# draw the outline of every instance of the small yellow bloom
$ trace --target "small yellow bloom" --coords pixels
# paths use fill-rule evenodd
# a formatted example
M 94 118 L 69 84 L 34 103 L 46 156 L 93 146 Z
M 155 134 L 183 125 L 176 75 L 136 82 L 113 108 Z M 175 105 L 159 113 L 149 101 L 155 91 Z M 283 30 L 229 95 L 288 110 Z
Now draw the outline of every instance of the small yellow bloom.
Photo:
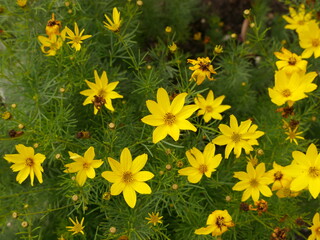
M 197 60 L 191 59 L 186 60 L 194 66 L 189 67 L 189 69 L 194 71 L 192 75 L 190 80 L 193 79 L 196 81 L 197 85 L 200 85 L 207 77 L 209 81 L 215 80 L 212 76 L 211 78 L 211 74 L 216 74 L 216 73 L 213 67 L 209 58 L 208 57 L 204 58 L 202 58 L 198 57 Z
M 148 184 L 144 182 L 153 178 L 155 175 L 148 171 L 140 171 L 145 165 L 147 161 L 148 155 L 144 154 L 137 156 L 132 162 L 132 156 L 128 148 L 124 148 L 121 153 L 120 158 L 120 163 L 112 158 L 108 157 L 108 161 L 112 171 L 104 171 L 101 176 L 112 183 L 111 190 L 111 195 L 118 195 L 123 192 L 123 195 L 126 202 L 131 208 L 135 208 L 137 198 L 136 196 L 136 192 L 143 194 L 151 194 L 152 191 Z
M 213 119 L 221 120 L 223 115 L 219 114 L 232 107 L 228 105 L 221 105 L 221 104 L 225 97 L 224 95 L 217 97 L 219 98 L 214 99 L 214 93 L 210 90 L 206 98 L 206 100 L 202 95 L 198 94 L 197 96 L 194 100 L 195 104 L 199 107 L 199 110 L 197 114 L 199 116 L 204 114 L 203 118 L 206 123 Z
M 305 74 L 299 74 L 295 72 L 289 76 L 284 70 L 280 70 L 275 73 L 275 85 L 272 89 L 268 88 L 269 95 L 272 102 L 279 106 L 283 105 L 287 102 L 290 108 L 296 101 L 309 97 L 304 93 L 308 93 L 314 91 L 317 87 L 317 85 L 311 82 L 316 78 L 317 74 L 316 72 L 312 72 Z
M 119 32 L 122 20 L 120 18 L 120 14 L 115 6 L 113 9 L 112 21 L 105 13 L 105 18 L 107 19 L 108 23 L 104 21 L 103 22 L 106 28 L 114 32 Z
M 287 74 L 292 74 L 293 72 L 304 73 L 306 72 L 307 64 L 308 63 L 306 60 L 302 60 L 302 57 L 297 55 L 297 54 L 291 52 L 283 47 L 281 50 L 283 52 L 276 52 L 274 53 L 276 57 L 281 61 L 276 61 L 276 65 L 279 71 L 280 70 L 285 70 Z
M 290 140 L 290 143 L 292 143 L 292 140 L 297 146 L 298 144 L 297 139 L 304 139 L 304 137 L 300 136 L 303 132 L 301 131 L 302 132 L 297 132 L 297 130 L 299 126 L 298 124 L 294 129 L 290 128 L 289 126 L 288 130 L 289 131 L 284 133 L 287 135 L 289 136 L 284 140 Z
M 15 163 L 10 167 L 14 172 L 20 171 L 19 172 L 16 178 L 20 185 L 30 174 L 31 185 L 33 186 L 34 178 L 35 175 L 40 183 L 44 182 L 43 181 L 42 176 L 42 172 L 44 171 L 41 165 L 45 159 L 45 155 L 39 153 L 35 154 L 34 153 L 34 149 L 31 147 L 27 147 L 21 144 L 19 144 L 15 146 L 15 147 L 18 152 L 18 154 L 6 154 L 3 158 L 9 162 Z
M 243 193 L 241 201 L 245 201 L 251 196 L 254 202 L 258 201 L 260 197 L 260 193 L 266 197 L 270 197 L 272 194 L 272 192 L 268 186 L 270 184 L 274 181 L 273 180 L 266 172 L 265 174 L 265 165 L 264 163 L 260 163 L 255 169 L 249 161 L 246 168 L 248 172 L 242 172 L 244 171 L 234 173 L 234 177 L 239 179 L 240 181 L 233 186 L 232 190 L 237 191 L 241 191 L 245 190 Z
M 223 52 L 223 47 L 220 45 L 216 45 L 214 49 L 214 53 L 217 54 L 219 54 Z
M 291 178 L 287 173 L 286 174 L 285 167 L 281 166 L 274 162 L 273 163 L 273 169 L 269 171 L 266 173 L 269 178 L 273 179 L 273 184 L 271 190 L 274 191 L 284 188 L 289 186 L 292 180 L 292 176 Z
M 45 56 L 55 56 L 58 49 L 59 50 L 61 48 L 62 44 L 63 43 L 61 38 L 58 36 L 53 34 L 50 38 L 49 38 L 42 36 L 38 36 L 38 39 L 42 45 L 41 46 L 41 51 L 46 54 L 48 54 Z
M 198 33 L 195 33 L 193 38 L 195 38 L 193 39 L 197 41 L 201 40 L 202 36 L 202 33 L 201 32 L 196 32 Z
M 215 145 L 211 143 L 207 144 L 202 154 L 197 148 L 194 147 L 186 152 L 186 155 L 190 164 L 191 164 L 191 167 L 187 167 L 179 170 L 178 173 L 183 176 L 188 176 L 188 181 L 191 183 L 198 183 L 201 179 L 204 173 L 209 179 L 211 176 L 212 172 L 215 172 L 217 167 L 218 167 L 222 159 L 222 158 L 221 154 L 219 154 L 215 155 Z
M 82 41 L 91 37 L 93 36 L 91 35 L 82 35 L 85 29 L 83 29 L 79 34 L 79 29 L 77 24 L 75 21 L 74 32 L 67 27 L 61 32 L 61 34 L 64 38 L 65 32 L 69 36 L 65 36 L 65 38 L 72 40 L 67 44 L 72 44 L 71 47 L 76 49 L 76 51 L 79 51 L 81 49 L 81 45 Z
M 74 232 L 71 234 L 74 235 L 78 233 L 80 233 L 84 235 L 83 228 L 84 230 L 83 221 L 84 223 L 84 219 L 83 217 L 80 224 L 78 220 L 76 216 L 76 221 L 73 221 L 70 217 L 69 220 L 75 225 L 73 226 L 69 226 L 65 227 L 70 229 L 68 231 Z
M 311 230 L 311 234 L 308 238 L 308 240 L 320 240 L 320 217 L 319 213 L 316 213 L 313 218 L 312 223 L 313 221 L 313 225 L 310 227 L 308 228 Z
M 94 114 L 96 114 L 100 110 L 102 106 L 104 106 L 111 111 L 115 111 L 112 105 L 112 99 L 120 98 L 124 97 L 113 90 L 115 89 L 119 82 L 118 81 L 116 82 L 108 83 L 108 80 L 106 72 L 104 70 L 100 78 L 96 70 L 94 70 L 95 82 L 95 83 L 90 82 L 86 80 L 85 80 L 90 89 L 84 90 L 79 93 L 87 97 L 83 103 L 83 105 L 92 104 L 93 102 L 94 106 Z
M 181 93 L 176 96 L 170 105 L 170 100 L 167 91 L 163 88 L 159 88 L 157 92 L 157 102 L 150 100 L 146 100 L 147 107 L 151 114 L 142 118 L 141 121 L 147 124 L 153 126 L 157 126 L 153 133 L 153 143 L 156 143 L 160 141 L 165 138 L 169 134 L 176 142 L 179 138 L 180 134 L 180 130 L 190 130 L 196 132 L 196 127 L 190 123 L 187 119 L 199 108 L 195 105 L 190 105 L 184 106 L 185 100 L 187 93 Z
M 264 135 L 264 132 L 260 131 L 257 131 L 258 126 L 254 124 L 251 126 L 252 122 L 250 119 L 240 123 L 238 127 L 238 122 L 235 116 L 231 114 L 230 119 L 230 127 L 224 124 L 220 124 L 218 128 L 221 132 L 223 134 L 219 136 L 212 140 L 213 143 L 219 145 L 227 145 L 225 151 L 225 158 L 228 158 L 233 148 L 237 159 L 241 154 L 243 148 L 248 155 L 253 149 L 252 145 L 259 145 L 257 139 Z
M 290 176 L 294 178 L 291 183 L 290 190 L 297 192 L 304 189 L 308 189 L 313 198 L 317 198 L 320 192 L 320 154 L 318 154 L 317 148 L 313 143 L 308 146 L 306 154 L 299 151 L 295 151 L 292 153 L 293 159 L 292 163 L 288 166 L 286 171 Z
M 47 23 L 45 30 L 46 30 L 46 34 L 51 38 L 51 36 L 56 35 L 60 35 L 61 21 L 56 20 L 55 17 L 54 13 L 52 13 L 52 17 L 51 18 Z
M 163 223 L 161 219 L 164 217 L 162 216 L 159 217 L 159 212 L 156 213 L 152 212 L 152 214 L 148 213 L 149 217 L 144 218 L 147 220 L 149 220 L 148 223 L 149 225 L 149 223 L 154 225 L 155 227 L 158 223 L 162 224 Z
M 12 116 L 10 112 L 6 111 L 2 113 L 2 119 L 7 120 L 11 118 Z
M 172 30 L 173 29 L 169 26 L 168 25 L 165 29 L 166 34 L 167 33 L 170 33 Z
M 287 22 L 288 24 L 284 27 L 287 29 L 295 30 L 298 32 L 301 30 L 303 30 L 309 22 L 314 22 L 316 21 L 312 20 L 312 12 L 306 13 L 304 4 L 301 4 L 298 10 L 293 9 L 295 8 L 289 7 L 289 12 L 290 16 L 283 15 L 283 17 Z
M 298 32 L 299 37 L 299 41 L 300 47 L 304 49 L 305 50 L 301 53 L 302 58 L 310 58 L 313 54 L 316 59 L 320 56 L 320 29 L 317 22 L 311 22 L 306 25 L 306 27 Z
M 227 210 L 215 210 L 215 211 L 211 213 L 208 217 L 206 224 L 207 224 L 207 227 L 203 227 L 195 230 L 195 234 L 202 235 L 212 234 L 212 236 L 218 236 L 222 234 L 228 230 L 228 228 L 233 227 L 234 223 L 232 222 L 232 218 L 229 214 Z
M 27 4 L 27 0 L 18 0 L 16 1 L 17 5 L 19 5 L 21 7 L 25 7 Z
M 77 172 L 76 179 L 76 180 L 80 186 L 83 186 L 86 181 L 87 177 L 91 178 L 92 180 L 95 176 L 95 168 L 99 168 L 103 163 L 103 161 L 101 160 L 94 160 L 95 155 L 93 147 L 89 147 L 89 149 L 85 152 L 83 157 L 75 153 L 73 153 L 69 151 L 69 155 L 71 159 L 75 161 L 75 162 L 64 165 L 69 169 L 67 169 L 63 172 L 69 173 L 73 173 Z
M 169 50 L 173 53 L 174 52 L 178 49 L 177 45 L 173 42 L 172 44 L 168 46 Z

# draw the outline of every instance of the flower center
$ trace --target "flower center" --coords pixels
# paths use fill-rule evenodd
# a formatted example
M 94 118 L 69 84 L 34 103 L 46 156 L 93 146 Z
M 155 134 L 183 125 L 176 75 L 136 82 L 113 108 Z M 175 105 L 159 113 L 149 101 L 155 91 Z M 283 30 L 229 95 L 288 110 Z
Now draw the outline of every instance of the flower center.
M 234 133 L 231 137 L 232 141 L 236 143 L 240 141 L 241 139 L 241 135 L 237 133 Z
M 203 164 L 202 163 L 199 167 L 200 174 L 201 173 L 203 174 L 208 171 L 207 165 Z
M 285 97 L 289 97 L 291 95 L 291 91 L 288 89 L 286 89 L 282 91 L 282 95 Z
M 205 63 L 201 62 L 198 64 L 200 65 L 200 69 L 203 71 L 208 71 L 208 67 L 211 65 L 209 63 Z
M 310 167 L 309 170 L 309 175 L 314 178 L 319 177 L 320 175 L 320 169 L 319 169 L 315 167 Z
M 76 36 L 72 39 L 73 41 L 73 42 L 78 44 L 81 40 L 81 37 L 80 36 Z
M 290 66 L 291 65 L 295 65 L 297 61 L 296 62 L 296 58 L 292 57 L 290 57 L 288 62 Z
M 280 171 L 278 171 L 274 174 L 274 178 L 276 182 L 278 179 L 278 181 L 282 179 L 283 175 Z
M 259 184 L 257 180 L 256 179 L 252 179 L 250 182 L 250 186 L 253 187 L 257 187 Z
M 220 216 L 218 216 L 216 220 L 216 224 L 217 226 L 220 230 L 221 231 L 223 226 L 225 226 L 224 219 L 224 217 Z
M 212 106 L 206 106 L 206 111 L 210 113 L 210 112 L 214 111 L 213 110 Z
M 173 124 L 176 120 L 175 114 L 174 116 L 172 113 L 166 113 L 164 116 L 164 120 L 165 124 L 170 126 L 173 125 Z
M 318 227 L 315 232 L 317 236 L 320 236 L 320 227 Z
M 82 225 L 78 223 L 74 225 L 73 230 L 74 232 L 79 233 L 82 231 Z
M 30 167 L 33 166 L 34 162 L 32 158 L 27 158 L 26 161 L 26 165 Z
M 84 163 L 83 166 L 84 169 L 88 169 L 90 166 L 90 164 L 86 163 Z
M 314 47 L 318 47 L 320 44 L 320 39 L 313 39 L 312 42 L 312 46 Z
M 122 178 L 123 182 L 127 183 L 131 183 L 133 180 L 133 175 L 130 171 L 126 171 L 125 173 L 124 171 Z
M 298 25 L 304 25 L 305 23 L 305 21 L 303 20 L 299 20 L 298 23 Z
M 100 110 L 102 106 L 106 103 L 106 101 L 103 96 L 98 95 L 100 96 L 95 95 L 93 100 L 92 101 L 95 107 L 99 110 Z

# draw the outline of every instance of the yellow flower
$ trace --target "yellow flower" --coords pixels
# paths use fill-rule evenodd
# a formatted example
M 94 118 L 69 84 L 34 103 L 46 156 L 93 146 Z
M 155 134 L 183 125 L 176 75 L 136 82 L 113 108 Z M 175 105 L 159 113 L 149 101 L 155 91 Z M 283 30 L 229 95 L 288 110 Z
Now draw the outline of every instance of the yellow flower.
M 207 227 L 203 227 L 195 230 L 195 234 L 202 235 L 212 234 L 212 236 L 218 236 L 222 234 L 227 231 L 229 227 L 233 227 L 234 223 L 232 222 L 232 218 L 229 214 L 227 210 L 216 210 L 209 215 L 206 223 Z
M 287 173 L 294 178 L 289 188 L 293 191 L 300 191 L 304 189 L 308 189 L 311 194 L 313 198 L 317 198 L 320 192 L 320 153 L 319 155 L 317 149 L 314 144 L 310 144 L 307 150 L 306 154 L 299 151 L 295 151 L 292 153 L 293 159 L 292 163 L 287 168 Z
M 61 21 L 56 20 L 55 17 L 54 13 L 52 13 L 52 17 L 51 18 L 47 23 L 45 30 L 46 30 L 46 34 L 51 38 L 51 36 L 56 35 L 60 35 Z
M 304 137 L 298 135 L 300 135 L 304 132 L 296 132 L 299 126 L 298 124 L 293 130 L 289 127 L 288 130 L 289 131 L 284 133 L 289 136 L 284 140 L 290 140 L 290 143 L 292 143 L 292 140 L 297 146 L 298 144 L 297 139 L 304 139 Z
M 85 152 L 83 157 L 75 153 L 69 152 L 70 159 L 74 160 L 75 162 L 64 165 L 69 169 L 67 169 L 63 172 L 69 173 L 73 173 L 77 172 L 76 179 L 76 180 L 80 186 L 83 186 L 86 181 L 87 177 L 91 178 L 92 180 L 95 176 L 95 168 L 99 168 L 103 163 L 103 161 L 101 160 L 94 160 L 95 154 L 94 149 L 93 147 L 89 147 L 87 151 Z
M 276 65 L 279 71 L 280 70 L 285 70 L 287 74 L 292 74 L 293 72 L 304 73 L 306 72 L 307 63 L 309 63 L 305 60 L 302 60 L 302 57 L 297 55 L 297 54 L 291 52 L 283 47 L 281 50 L 283 52 L 276 52 L 274 53 L 276 57 L 281 61 L 276 61 Z
M 152 191 L 148 184 L 144 182 L 153 178 L 155 175 L 148 171 L 139 171 L 145 166 L 148 157 L 147 154 L 143 154 L 136 157 L 132 162 L 132 157 L 130 152 L 128 148 L 124 148 L 120 156 L 120 163 L 112 158 L 108 157 L 108 161 L 112 171 L 106 171 L 102 173 L 102 177 L 103 177 L 110 182 L 113 183 L 111 187 L 111 195 L 119 195 L 122 191 L 125 200 L 128 205 L 132 208 L 134 208 L 136 204 L 136 192 L 143 194 L 151 194 Z
M 7 154 L 3 157 L 8 161 L 14 163 L 10 168 L 15 172 L 19 171 L 18 175 L 17 175 L 16 179 L 20 185 L 30 174 L 31 185 L 33 186 L 34 178 L 35 175 L 40 183 L 44 182 L 43 181 L 42 176 L 42 172 L 44 171 L 41 165 L 45 159 L 45 155 L 39 153 L 35 154 L 34 153 L 34 149 L 31 147 L 27 147 L 21 144 L 19 144 L 15 146 L 15 147 L 18 152 L 18 154 Z
M 53 35 L 49 38 L 42 36 L 38 36 L 38 39 L 42 45 L 41 46 L 41 51 L 49 56 L 55 56 L 58 49 L 59 50 L 61 48 L 62 44 L 63 43 L 61 38 L 56 35 Z
M 17 5 L 19 5 L 21 7 L 25 7 L 27 4 L 27 0 L 18 0 L 16 1 Z
M 197 41 L 200 41 L 202 37 L 202 33 L 200 32 L 196 32 L 194 35 L 193 39 Z
M 122 20 L 120 20 L 120 14 L 117 9 L 116 7 L 113 8 L 113 12 L 112 21 L 105 13 L 105 18 L 107 19 L 108 23 L 104 21 L 102 22 L 104 23 L 106 28 L 114 32 L 116 32 L 120 31 L 120 28 Z
M 261 131 L 256 131 L 258 127 L 256 124 L 250 125 L 253 123 L 250 119 L 240 123 L 238 127 L 238 122 L 235 116 L 231 114 L 230 119 L 230 127 L 224 124 L 219 124 L 219 129 L 223 135 L 221 135 L 212 140 L 213 143 L 219 145 L 227 145 L 225 151 L 225 158 L 228 158 L 233 148 L 237 159 L 241 154 L 243 148 L 248 155 L 253 149 L 252 145 L 259 145 L 256 139 L 265 134 Z
M 216 74 L 216 73 L 213 67 L 209 58 L 208 57 L 204 58 L 202 58 L 198 57 L 197 60 L 191 59 L 186 60 L 194 66 L 189 67 L 189 69 L 194 71 L 192 74 L 191 79 L 189 80 L 193 79 L 196 81 L 197 85 L 200 85 L 207 77 L 211 82 L 211 80 L 215 80 L 212 76 L 211 78 L 211 74 Z
M 166 34 L 167 33 L 171 33 L 172 29 L 170 26 L 167 26 L 165 29 Z
M 169 134 L 176 142 L 179 138 L 180 130 L 191 130 L 195 132 L 198 129 L 187 120 L 198 108 L 196 105 L 190 105 L 184 106 L 185 100 L 187 93 L 181 93 L 176 96 L 173 100 L 171 104 L 169 98 L 167 91 L 163 88 L 159 88 L 157 92 L 157 102 L 151 100 L 147 100 L 146 103 L 147 107 L 151 114 L 142 118 L 141 121 L 147 124 L 153 126 L 157 126 L 153 133 L 153 143 L 156 143 L 160 141 L 165 138 Z
M 82 36 L 84 29 L 79 33 L 79 29 L 77 23 L 75 22 L 74 32 L 67 27 L 65 27 L 65 28 L 61 34 L 62 35 L 67 34 L 69 35 L 64 37 L 71 40 L 68 44 L 72 44 L 71 47 L 76 49 L 76 51 L 79 51 L 81 48 L 82 39 L 83 40 L 87 39 L 93 36 L 91 35 L 84 35 Z
M 292 75 L 288 75 L 285 70 L 280 70 L 275 73 L 275 85 L 272 89 L 268 88 L 269 95 L 272 102 L 279 106 L 280 106 L 288 102 L 290 108 L 294 103 L 294 102 L 302 99 L 308 97 L 305 93 L 314 91 L 318 86 L 312 82 L 317 75 L 317 72 L 311 72 L 306 74 L 302 74 L 294 73 Z
M 11 118 L 12 116 L 10 112 L 6 111 L 2 113 L 2 118 L 5 120 L 7 120 Z
M 173 42 L 172 44 L 168 46 L 169 50 L 173 53 L 174 52 L 178 49 L 177 45 Z
M 306 24 L 310 22 L 310 21 L 314 22 L 316 21 L 312 20 L 312 12 L 306 13 L 304 4 L 301 4 L 297 12 L 294 8 L 290 7 L 289 8 L 290 17 L 285 15 L 283 15 L 283 17 L 287 22 L 288 24 L 284 27 L 287 29 L 295 30 L 298 32 L 303 29 L 305 28 Z
M 148 224 L 150 223 L 154 225 L 155 227 L 157 223 L 161 223 L 161 224 L 163 223 L 161 219 L 164 217 L 162 216 L 159 217 L 159 212 L 156 213 L 152 212 L 152 214 L 148 213 L 149 217 L 144 218 L 147 220 L 149 220 L 148 223 Z
M 73 221 L 70 217 L 69 220 L 75 225 L 73 226 L 69 226 L 65 227 L 70 229 L 68 231 L 74 232 L 71 234 L 74 235 L 78 233 L 82 233 L 84 236 L 83 228 L 84 230 L 83 221 L 84 223 L 84 219 L 83 217 L 80 224 L 78 220 L 76 216 L 76 221 Z
M 272 193 L 270 189 L 267 185 L 273 182 L 273 179 L 269 177 L 267 173 L 265 173 L 265 163 L 260 163 L 255 170 L 253 166 L 249 161 L 246 168 L 248 172 L 242 172 L 244 171 L 234 173 L 234 177 L 239 179 L 240 181 L 233 186 L 232 190 L 237 191 L 241 191 L 245 190 L 242 196 L 242 197 L 241 201 L 245 201 L 251 196 L 254 202 L 258 201 L 260 197 L 260 193 L 267 197 L 271 197 Z
M 94 70 L 95 82 L 95 83 L 90 82 L 86 80 L 85 80 L 90 89 L 84 90 L 79 93 L 85 96 L 88 96 L 84 102 L 83 101 L 83 105 L 85 105 L 93 103 L 94 105 L 94 114 L 96 114 L 100 110 L 103 105 L 108 109 L 111 111 L 115 111 L 112 105 L 112 99 L 120 98 L 124 97 L 113 90 L 115 89 L 119 82 L 118 81 L 116 82 L 108 83 L 108 80 L 106 72 L 104 70 L 103 72 L 100 79 L 96 70 Z
M 313 225 L 310 227 L 308 228 L 311 230 L 311 234 L 308 238 L 308 240 L 320 240 L 320 217 L 319 213 L 316 213 L 313 218 L 312 223 L 313 221 Z
M 198 94 L 197 96 L 194 100 L 195 104 L 200 108 L 197 114 L 198 116 L 200 115 L 204 115 L 203 118 L 206 123 L 213 119 L 221 120 L 223 115 L 219 114 L 232 107 L 228 105 L 221 105 L 221 104 L 225 97 L 224 95 L 214 99 L 214 93 L 210 90 L 205 100 L 202 95 Z
M 292 176 L 291 178 L 286 172 L 285 169 L 286 167 L 281 166 L 274 162 L 273 163 L 273 169 L 271 170 L 266 173 L 269 178 L 272 179 L 273 179 L 273 184 L 271 190 L 274 191 L 284 188 L 289 186 L 292 180 Z
M 188 176 L 188 181 L 191 183 L 198 183 L 201 179 L 204 173 L 209 179 L 211 176 L 212 172 L 215 172 L 217 167 L 218 167 L 222 159 L 222 158 L 221 154 L 219 154 L 215 155 L 215 145 L 211 143 L 210 143 L 208 144 L 207 144 L 202 154 L 196 147 L 195 149 L 195 147 L 187 151 L 186 154 L 188 160 L 191 165 L 191 167 L 187 167 L 179 170 L 178 173 L 183 176 Z
M 313 53 L 315 58 L 317 58 L 320 56 L 320 30 L 317 23 L 316 22 L 312 22 L 307 24 L 306 28 L 303 29 L 298 32 L 299 37 L 299 41 L 300 47 L 304 49 L 301 56 L 304 58 L 308 58 L 312 56 Z
M 214 52 L 215 54 L 219 54 L 223 52 L 223 47 L 220 45 L 216 45 L 214 48 Z

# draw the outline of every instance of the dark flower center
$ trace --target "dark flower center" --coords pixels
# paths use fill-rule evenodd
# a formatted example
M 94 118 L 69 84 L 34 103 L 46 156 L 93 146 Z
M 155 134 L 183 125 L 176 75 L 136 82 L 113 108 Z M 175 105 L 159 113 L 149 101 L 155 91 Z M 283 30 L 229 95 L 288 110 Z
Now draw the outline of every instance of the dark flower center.
M 125 172 L 124 171 L 122 178 L 123 182 L 127 183 L 131 183 L 133 180 L 133 174 L 129 171 Z
M 165 124 L 171 126 L 176 120 L 175 114 L 174 116 L 172 113 L 166 113 L 164 116 L 164 120 Z
M 208 171 L 207 165 L 203 164 L 202 163 L 199 167 L 200 174 L 201 173 L 203 174 Z
M 30 167 L 34 165 L 34 162 L 32 158 L 27 158 L 26 161 L 26 165 Z
M 320 169 L 319 169 L 315 167 L 310 167 L 309 170 L 309 175 L 314 178 L 319 177 L 320 177 Z

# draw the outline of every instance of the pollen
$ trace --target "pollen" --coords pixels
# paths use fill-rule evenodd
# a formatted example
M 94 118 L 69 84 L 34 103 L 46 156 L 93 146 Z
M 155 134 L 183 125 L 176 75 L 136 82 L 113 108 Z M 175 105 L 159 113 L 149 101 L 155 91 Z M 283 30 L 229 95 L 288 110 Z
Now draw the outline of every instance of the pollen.
M 250 179 L 250 183 L 251 187 L 255 188 L 256 187 L 259 185 L 258 181 L 256 179 L 252 179 L 251 181 Z
M 288 61 L 289 65 L 295 65 L 297 61 L 296 58 L 292 57 L 290 57 Z
M 211 113 L 213 110 L 212 106 L 206 106 L 206 112 L 207 112 Z
M 208 171 L 208 169 L 207 165 L 203 164 L 202 163 L 199 167 L 200 174 L 201 173 L 203 174 Z
M 277 182 L 278 179 L 278 181 L 282 179 L 283 175 L 282 172 L 278 171 L 274 174 L 274 178 Z
M 312 39 L 312 46 L 314 47 L 318 47 L 320 44 L 320 39 Z
M 236 143 L 240 141 L 241 139 L 241 135 L 237 133 L 234 133 L 231 137 L 232 141 Z
M 291 91 L 288 89 L 286 89 L 282 91 L 282 95 L 285 97 L 287 97 L 291 96 Z
M 83 166 L 84 169 L 88 169 L 90 166 L 90 164 L 86 163 L 84 163 Z
M 176 116 L 171 113 L 166 113 L 164 116 L 164 120 L 165 124 L 170 126 L 174 124 L 176 120 Z
M 126 171 L 128 172 L 124 172 L 122 178 L 123 182 L 127 183 L 131 183 L 134 179 L 133 180 L 133 176 L 132 172 Z
M 27 158 L 26 161 L 26 165 L 30 167 L 34 165 L 34 162 L 32 158 Z
M 224 225 L 225 227 L 224 218 L 225 217 L 219 216 L 218 216 L 216 220 L 216 224 L 219 229 L 221 230 Z
M 310 167 L 309 170 L 309 176 L 315 178 L 320 177 L 320 169 L 319 169 L 315 167 Z

